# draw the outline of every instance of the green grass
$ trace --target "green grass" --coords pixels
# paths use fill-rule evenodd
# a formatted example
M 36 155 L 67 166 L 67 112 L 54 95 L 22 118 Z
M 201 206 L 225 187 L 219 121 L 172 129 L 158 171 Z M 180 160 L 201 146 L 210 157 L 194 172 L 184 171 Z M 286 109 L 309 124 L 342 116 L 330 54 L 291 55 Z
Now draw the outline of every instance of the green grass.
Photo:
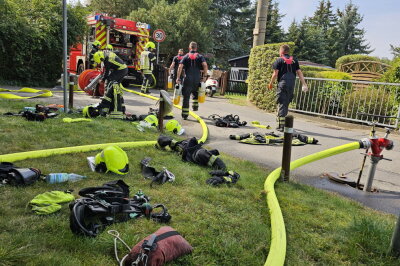
M 241 106 L 245 106 L 249 105 L 249 104 L 247 100 L 247 96 L 243 95 L 239 95 L 225 94 L 224 97 L 229 100 L 228 101 L 229 103 Z
M 171 226 L 180 232 L 194 248 L 194 252 L 175 261 L 173 265 L 263 265 L 268 253 L 270 241 L 270 223 L 263 190 L 264 179 L 268 171 L 252 163 L 223 154 L 222 158 L 228 166 L 241 174 L 241 178 L 237 184 L 231 187 L 224 186 L 217 188 L 206 186 L 205 181 L 208 177 L 208 169 L 181 161 L 175 154 L 149 148 L 125 149 L 130 160 L 130 173 L 122 178 L 131 186 L 131 196 L 140 188 L 152 198 L 152 203 L 164 203 L 172 216 Z M 0 265 L 115 265 L 112 238 L 105 232 L 93 239 L 73 235 L 69 228 L 69 210 L 66 204 L 59 213 L 47 216 L 33 215 L 26 205 L 34 196 L 45 191 L 73 189 L 75 196 L 81 188 L 99 185 L 121 177 L 115 175 L 92 173 L 87 165 L 86 157 L 97 153 L 87 153 L 55 156 L 16 162 L 18 166 L 40 168 L 44 173 L 59 172 L 70 172 L 87 175 L 87 179 L 78 182 L 52 185 L 40 182 L 28 187 L 0 186 Z M 365 208 L 354 202 L 304 185 L 290 183 L 277 185 L 277 194 L 280 201 L 287 228 L 288 242 L 287 265 L 346 265 L 354 264 L 377 265 L 398 265 L 398 261 L 385 255 L 390 242 L 391 232 L 395 221 L 394 217 Z M 150 132 L 144 134 L 136 130 L 129 123 L 98 118 L 91 123 L 65 124 L 58 118 L 41 122 L 29 122 L 20 117 L 0 117 L 1 154 L 38 149 L 131 140 L 154 140 L 158 135 Z M 113 225 L 108 228 L 118 230 L 126 242 L 132 246 L 144 237 L 158 229 L 161 225 L 145 219 L 140 219 Z M 150 188 L 149 181 L 143 179 L 139 170 L 139 163 L 146 155 L 153 158 L 152 164 L 157 170 L 164 166 L 176 174 L 176 182 Z M 0 112 L 15 111 L 32 103 L 0 100 Z M 120 253 L 124 255 L 125 251 L 121 246 Z

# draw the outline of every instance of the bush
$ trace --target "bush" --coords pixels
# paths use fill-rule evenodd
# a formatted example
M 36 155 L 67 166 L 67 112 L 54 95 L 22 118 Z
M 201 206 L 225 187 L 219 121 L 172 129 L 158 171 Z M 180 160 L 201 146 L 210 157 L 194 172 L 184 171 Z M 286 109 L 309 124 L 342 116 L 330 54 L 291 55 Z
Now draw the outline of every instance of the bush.
M 354 54 L 352 55 L 346 55 L 341 57 L 337 59 L 336 64 L 336 69 L 340 70 L 341 66 L 344 64 L 352 62 L 363 61 L 376 61 L 380 62 L 381 60 L 377 57 L 370 56 L 366 55 Z
M 344 80 L 348 80 L 352 79 L 351 75 L 347 73 L 343 72 L 335 71 L 320 71 L 322 72 L 316 71 L 302 71 L 305 77 L 319 78 L 332 79 Z
M 0 80 L 27 85 L 52 85 L 59 78 L 62 71 L 62 53 L 63 49 L 62 26 L 62 1 L 54 0 L 34 0 L 30 1 L 20 0 L 0 0 L 0 36 Z M 84 8 L 78 6 L 74 7 L 68 6 L 68 44 L 71 45 L 78 43 L 80 37 L 84 35 L 86 29 L 85 12 Z
M 248 92 L 248 97 L 250 101 L 263 110 L 272 111 L 276 109 L 275 91 L 267 89 L 268 84 L 272 75 L 272 64 L 276 59 L 279 55 L 279 49 L 282 44 L 287 44 L 291 47 L 292 51 L 294 47 L 294 43 L 277 43 L 275 44 L 267 44 L 255 47 L 251 49 L 249 61 Z
M 332 68 L 328 68 L 312 66 L 300 66 L 303 73 L 306 72 L 311 71 L 315 72 L 328 71 L 335 70 Z
M 391 68 L 387 71 L 384 74 L 381 78 L 381 81 L 385 82 L 394 83 L 400 83 L 400 58 L 396 58 L 391 64 Z
M 397 109 L 398 105 L 396 102 L 396 98 L 394 94 L 390 91 L 383 91 L 374 86 L 370 86 L 366 88 L 357 88 L 352 92 L 342 97 L 341 104 L 341 111 L 342 115 L 351 118 L 365 119 L 365 117 L 358 117 L 357 114 L 359 112 L 363 112 L 378 115 L 393 116 L 397 115 Z M 387 122 L 387 120 L 383 119 L 378 119 L 378 122 Z
M 322 72 L 317 72 L 316 75 L 317 78 L 336 79 L 341 80 L 351 80 L 352 78 L 350 74 L 344 72 L 334 71 L 324 71 Z

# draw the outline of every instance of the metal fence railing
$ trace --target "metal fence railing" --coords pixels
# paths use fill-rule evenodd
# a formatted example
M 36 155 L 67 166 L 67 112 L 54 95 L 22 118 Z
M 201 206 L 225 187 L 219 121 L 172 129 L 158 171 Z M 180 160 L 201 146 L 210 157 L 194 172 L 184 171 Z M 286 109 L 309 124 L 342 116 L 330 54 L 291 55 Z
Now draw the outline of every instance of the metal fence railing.
M 301 113 L 310 114 L 350 121 L 365 123 L 373 119 L 365 114 L 385 116 L 376 119 L 379 126 L 399 127 L 400 111 L 400 84 L 376 82 L 369 82 L 349 80 L 341 80 L 310 78 L 305 78 L 309 88 L 309 92 L 303 93 L 301 83 L 297 78 L 293 100 L 290 106 L 290 110 Z M 364 112 L 364 115 L 359 114 Z
M 231 68 L 230 72 L 229 70 L 229 75 L 228 84 L 226 92 L 228 94 L 232 94 L 247 95 L 248 84 L 245 82 L 248 76 L 248 68 Z

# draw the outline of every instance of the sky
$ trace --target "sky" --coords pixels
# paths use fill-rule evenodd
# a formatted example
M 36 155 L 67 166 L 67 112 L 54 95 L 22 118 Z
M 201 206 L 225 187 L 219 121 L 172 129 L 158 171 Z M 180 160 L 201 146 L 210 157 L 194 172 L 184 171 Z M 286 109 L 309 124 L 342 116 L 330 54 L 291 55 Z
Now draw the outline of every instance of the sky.
M 364 16 L 363 22 L 359 25 L 366 30 L 366 40 L 371 44 L 371 48 L 376 50 L 371 53 L 372 56 L 386 57 L 390 59 L 393 57 L 390 51 L 390 43 L 396 46 L 400 46 L 400 0 L 352 0 L 353 3 L 359 7 L 359 13 Z M 281 13 L 286 15 L 282 20 L 282 25 L 286 31 L 288 27 L 293 20 L 299 21 L 306 16 L 312 16 L 320 0 L 274 0 L 279 2 L 279 8 Z M 350 0 L 331 0 L 332 3 L 335 9 L 338 8 L 343 9 Z

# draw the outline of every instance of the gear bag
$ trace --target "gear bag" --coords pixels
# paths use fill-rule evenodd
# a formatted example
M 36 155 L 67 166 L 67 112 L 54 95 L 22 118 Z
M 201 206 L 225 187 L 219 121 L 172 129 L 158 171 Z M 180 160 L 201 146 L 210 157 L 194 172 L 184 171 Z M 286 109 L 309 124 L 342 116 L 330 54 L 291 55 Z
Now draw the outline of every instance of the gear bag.
M 159 266 L 164 265 L 168 262 L 172 261 L 177 258 L 192 252 L 193 248 L 176 230 L 168 226 L 163 226 L 154 233 L 146 237 L 134 246 L 126 257 L 121 261 L 120 265 L 136 265 Z

